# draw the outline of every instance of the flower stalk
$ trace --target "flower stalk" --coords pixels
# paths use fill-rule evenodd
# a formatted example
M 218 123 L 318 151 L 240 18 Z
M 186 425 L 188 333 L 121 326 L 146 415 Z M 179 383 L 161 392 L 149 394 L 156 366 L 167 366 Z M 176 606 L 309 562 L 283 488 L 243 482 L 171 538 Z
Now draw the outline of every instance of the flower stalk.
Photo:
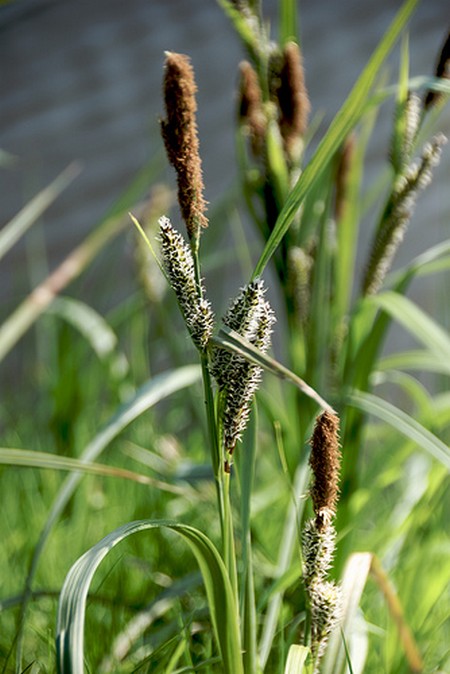
M 196 118 L 197 105 L 195 95 L 197 90 L 193 69 L 187 56 L 175 53 L 167 52 L 165 65 L 164 94 L 166 118 L 161 121 L 161 130 L 168 158 L 177 172 L 178 200 L 181 211 L 193 249 L 198 249 L 201 228 L 208 227 L 208 220 L 206 216 L 206 202 L 203 195 L 204 190 Z
M 328 574 L 332 564 L 335 549 L 336 533 L 332 521 L 336 513 L 339 490 L 339 475 L 341 454 L 339 447 L 339 420 L 336 414 L 327 410 L 317 418 L 311 442 L 310 464 L 312 472 L 312 481 L 310 492 L 315 516 L 306 522 L 302 534 L 303 568 L 303 576 L 309 608 L 309 628 L 305 634 L 305 640 L 309 643 L 314 661 L 314 673 L 319 672 L 319 664 L 330 635 L 339 622 L 341 609 L 341 589 L 335 582 L 328 580 Z

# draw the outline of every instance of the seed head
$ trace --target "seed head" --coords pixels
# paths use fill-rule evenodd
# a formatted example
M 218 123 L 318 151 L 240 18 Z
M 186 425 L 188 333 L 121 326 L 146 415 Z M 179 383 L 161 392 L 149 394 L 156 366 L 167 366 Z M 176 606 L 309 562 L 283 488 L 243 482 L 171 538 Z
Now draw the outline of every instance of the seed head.
M 432 179 L 433 168 L 439 163 L 443 145 L 448 141 L 443 134 L 437 134 L 430 142 L 425 144 L 420 161 L 412 163 L 398 179 L 384 212 L 372 246 L 370 257 L 363 280 L 363 293 L 368 294 L 375 294 L 380 288 L 390 268 L 395 255 L 404 237 L 408 225 L 414 211 L 419 192 L 429 185 Z
M 450 80 L 450 33 L 449 33 L 444 44 L 439 56 L 438 62 L 436 66 L 435 73 L 435 77 Z M 442 93 L 435 91 L 428 91 L 425 98 L 424 106 L 426 110 L 437 104 L 443 97 Z
M 313 482 L 310 490 L 316 519 L 316 526 L 319 531 L 323 531 L 335 515 L 339 491 L 339 477 L 341 453 L 339 447 L 339 419 L 337 415 L 327 410 L 317 418 L 311 442 L 310 464 L 313 475 Z
M 390 156 L 391 163 L 397 175 L 404 171 L 410 161 L 420 123 L 422 102 L 419 96 L 416 93 L 410 92 L 405 100 L 397 104 L 395 129 Z
M 164 268 L 170 283 L 175 293 L 187 327 L 194 343 L 201 350 L 205 349 L 213 331 L 214 317 L 209 302 L 203 297 L 204 287 L 198 288 L 196 281 L 194 263 L 191 250 L 182 237 L 173 227 L 168 218 L 164 217 L 159 219 L 160 231 L 161 250 Z
M 287 155 L 292 160 L 296 159 L 302 144 L 302 139 L 306 132 L 310 107 L 309 97 L 306 89 L 302 56 L 299 46 L 294 41 L 286 44 L 283 51 L 280 70 L 275 91 L 280 113 L 279 124 Z
M 266 119 L 262 105 L 262 95 L 257 74 L 251 64 L 244 60 L 240 65 L 240 86 L 239 117 L 242 123 L 246 125 L 250 139 L 252 149 L 254 156 L 261 156 L 263 151 L 266 129 Z
M 237 332 L 249 341 L 253 343 L 256 337 L 258 329 L 263 306 L 265 289 L 262 280 L 257 280 L 249 284 L 240 290 L 238 295 L 231 304 L 223 318 L 224 325 Z M 219 348 L 214 350 L 212 364 L 212 373 L 221 389 L 226 388 L 229 384 L 230 375 L 229 372 L 231 365 L 242 359 L 222 349 Z
M 319 580 L 325 580 L 332 563 L 335 549 L 336 537 L 336 532 L 332 525 L 326 526 L 321 532 L 317 529 L 315 519 L 311 519 L 306 522 L 302 532 L 303 570 L 304 581 L 307 586 Z
M 260 383 L 262 375 L 262 368 L 249 362 L 240 356 L 233 355 L 220 348 L 214 350 L 212 364 L 212 372 L 221 390 L 225 392 L 225 397 L 223 413 L 223 438 L 226 451 L 232 454 L 238 440 L 240 440 L 245 429 L 249 418 L 253 397 Z M 224 318 L 224 324 L 238 332 L 265 354 L 270 345 L 270 338 L 275 317 L 270 305 L 264 298 L 265 289 L 261 280 L 256 280 L 241 290 L 238 296 L 228 310 Z
M 341 618 L 342 610 L 342 592 L 340 587 L 331 581 L 325 581 L 311 586 L 310 591 L 311 615 L 311 647 L 316 663 L 314 672 L 319 671 L 318 667 L 320 659 L 324 652 L 329 636 L 338 624 Z
M 203 182 L 196 119 L 196 112 L 197 108 L 195 95 L 197 90 L 195 82 L 193 69 L 187 56 L 180 54 L 167 52 L 166 56 L 164 82 L 164 94 L 166 118 L 161 121 L 161 130 L 168 158 L 177 172 L 178 199 L 182 215 L 185 222 L 190 240 L 198 241 L 201 227 L 207 227 L 208 221 L 205 214 L 206 208 L 206 203 L 203 196 L 204 187 Z

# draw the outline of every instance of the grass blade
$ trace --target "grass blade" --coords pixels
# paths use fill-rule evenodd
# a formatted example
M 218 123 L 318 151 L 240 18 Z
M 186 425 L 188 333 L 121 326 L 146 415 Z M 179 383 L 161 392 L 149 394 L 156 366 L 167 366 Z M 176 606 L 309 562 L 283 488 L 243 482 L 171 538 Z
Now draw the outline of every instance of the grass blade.
M 72 163 L 51 183 L 28 202 L 20 212 L 1 229 L 0 234 L 0 260 L 14 245 L 38 219 L 42 214 L 56 199 L 61 193 L 78 175 L 80 171 L 80 166 L 76 163 Z
M 110 551 L 119 543 L 129 536 L 139 532 L 158 529 L 169 529 L 180 535 L 187 542 L 196 558 L 203 577 L 215 635 L 223 661 L 223 671 L 227 674 L 243 674 L 238 615 L 230 582 L 222 559 L 214 546 L 205 534 L 192 527 L 175 522 L 144 520 L 125 524 L 104 538 L 81 557 L 71 568 L 62 589 L 59 604 L 57 624 L 57 662 L 59 674 L 84 674 L 84 627 L 87 596 L 92 579 L 98 567 Z
M 372 554 L 365 552 L 352 554 L 347 561 L 342 578 L 343 608 L 341 627 L 341 631 L 335 630 L 330 639 L 324 658 L 322 669 L 323 674 L 341 674 L 346 661 L 346 649 L 342 633 L 345 637 L 352 634 L 352 624 L 356 617 L 362 594 L 370 572 L 372 561 Z
M 296 471 L 292 491 L 293 498 L 287 510 L 281 539 L 282 543 L 278 553 L 274 586 L 276 588 L 269 601 L 262 629 L 259 648 L 261 669 L 264 670 L 271 650 L 277 627 L 285 587 L 277 587 L 277 581 L 288 572 L 296 544 L 298 544 L 298 523 L 301 519 L 302 511 L 305 501 L 302 497 L 306 490 L 309 477 L 308 467 L 304 465 L 299 465 Z
M 117 336 L 106 320 L 96 311 L 84 302 L 67 297 L 57 297 L 48 309 L 47 313 L 59 316 L 72 325 L 84 337 L 100 360 L 109 362 L 110 374 L 114 380 L 123 379 L 128 370 L 128 364 L 125 354 L 116 350 L 118 342 Z
M 403 295 L 390 291 L 371 297 L 370 301 L 387 313 L 398 322 L 406 329 L 417 339 L 421 342 L 438 358 L 444 359 L 447 363 L 450 362 L 450 339 L 447 333 L 431 318 L 414 303 Z
M 276 376 L 286 380 L 293 384 L 305 395 L 312 399 L 323 409 L 332 410 L 331 406 L 311 387 L 299 377 L 290 370 L 274 359 L 263 353 L 240 335 L 226 326 L 222 326 L 217 336 L 212 337 L 210 341 L 216 345 L 242 357 L 251 362 L 262 367 Z
M 348 396 L 348 403 L 353 406 L 364 412 L 372 415 L 389 424 L 395 429 L 424 449 L 434 458 L 439 461 L 450 470 L 450 448 L 443 442 L 413 418 L 398 408 L 384 400 L 372 394 L 360 392 L 354 392 Z
M 396 623 L 398 631 L 398 635 L 403 647 L 411 672 L 419 674 L 423 671 L 423 661 L 412 633 L 405 619 L 404 612 L 396 592 L 389 578 L 376 557 L 372 559 L 371 571 L 372 575 L 383 594 L 390 612 Z
M 109 241 L 125 228 L 129 221 L 125 215 L 118 215 L 107 219 L 100 227 L 87 236 L 85 240 L 70 253 L 66 258 L 44 281 L 40 283 L 0 326 L 0 362 L 7 355 L 17 342 L 49 306 L 58 294 L 72 281 L 77 278 Z
M 186 493 L 185 489 L 182 489 L 141 474 L 126 469 L 95 463 L 80 461 L 80 460 L 39 451 L 10 448 L 0 448 L 0 464 L 14 466 L 75 472 L 82 474 L 89 474 L 126 479 L 142 484 L 155 487 L 171 493 L 182 494 Z
M 389 53 L 415 7 L 417 0 L 407 0 L 388 29 L 345 102 L 335 117 L 313 156 L 301 175 L 297 183 L 288 197 L 254 271 L 254 278 L 260 276 L 276 250 L 291 224 L 306 195 L 324 171 L 338 148 L 363 114 L 369 94 L 381 65 Z
M 385 371 L 393 369 L 421 371 L 427 371 L 446 375 L 450 376 L 450 362 L 444 360 L 435 354 L 428 351 L 419 349 L 417 350 L 410 350 L 402 352 L 389 354 L 381 359 L 378 364 L 379 371 Z
M 305 664 L 310 653 L 310 649 L 304 646 L 298 645 L 292 645 L 289 650 L 285 668 L 284 674 L 306 674 L 310 671 L 313 671 Z
M 60 292 L 71 282 L 79 276 L 105 246 L 129 224 L 127 213 L 132 206 L 138 217 L 143 213 L 146 204 L 142 203 L 136 206 L 136 202 L 140 195 L 147 189 L 149 182 L 159 171 L 159 156 L 152 162 L 139 173 L 128 188 L 113 206 L 109 214 L 94 231 L 89 234 L 42 283 L 40 283 L 0 326 L 0 363 L 17 342 L 49 306 Z

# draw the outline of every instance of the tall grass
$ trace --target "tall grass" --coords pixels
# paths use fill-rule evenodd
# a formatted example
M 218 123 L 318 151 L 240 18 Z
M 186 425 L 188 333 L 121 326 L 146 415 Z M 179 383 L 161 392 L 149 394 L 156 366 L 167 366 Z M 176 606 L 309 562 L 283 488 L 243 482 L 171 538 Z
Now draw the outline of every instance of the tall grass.
M 149 203 L 139 202 L 142 176 L 119 201 L 114 212 L 0 326 L 0 357 L 5 358 L 35 321 L 48 337 L 47 362 L 27 373 L 40 389 L 36 397 L 27 383 L 21 393 L 3 401 L 4 446 L 0 452 L 4 533 L 0 559 L 2 582 L 0 653 L 4 672 L 224 672 L 235 674 L 445 671 L 449 608 L 445 572 L 450 399 L 443 386 L 426 388 L 421 373 L 433 373 L 446 383 L 449 373 L 450 341 L 445 328 L 406 295 L 412 281 L 431 274 L 449 275 L 450 241 L 444 241 L 396 271 L 390 270 L 420 194 L 431 182 L 445 139 L 434 131 L 449 88 L 440 62 L 435 78 L 410 79 L 407 40 L 403 42 L 398 82 L 377 88 L 382 66 L 417 4 L 410 0 L 403 5 L 322 139 L 315 139 L 297 30 L 296 2 L 281 0 L 278 42 L 269 34 L 258 2 L 219 0 L 247 51 L 241 74 L 237 143 L 242 207 L 261 238 L 260 252 L 246 251 L 252 270 L 223 315 L 211 304 L 203 270 L 219 259 L 218 280 L 226 270 L 227 254 L 218 255 L 217 225 L 231 210 L 225 198 L 220 210 L 206 212 L 196 121 L 196 84 L 188 56 L 167 53 L 164 77 L 165 111 L 161 129 L 168 157 L 177 174 L 178 202 L 186 230 L 174 226 L 170 193 L 155 189 Z M 105 317 L 77 298 L 57 297 L 123 229 L 136 224 L 136 257 L 141 289 Z M 396 101 L 387 175 L 374 197 L 380 205 L 362 281 L 355 264 L 366 197 L 363 187 L 365 156 L 374 121 L 388 96 Z M 4 230 L 2 251 L 22 235 L 69 179 L 64 174 Z M 394 321 L 411 335 L 418 347 L 385 355 L 382 347 Z M 282 355 L 276 360 L 269 344 L 274 330 Z

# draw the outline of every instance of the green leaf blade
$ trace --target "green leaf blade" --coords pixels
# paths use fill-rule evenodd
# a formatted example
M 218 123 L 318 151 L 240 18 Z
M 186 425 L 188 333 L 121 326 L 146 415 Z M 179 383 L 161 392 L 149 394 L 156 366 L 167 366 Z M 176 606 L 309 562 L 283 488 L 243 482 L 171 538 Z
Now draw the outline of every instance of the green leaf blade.
M 128 536 L 144 531 L 159 529 L 169 529 L 180 535 L 189 545 L 199 565 L 203 578 L 216 639 L 222 656 L 224 670 L 225 674 L 243 674 L 238 615 L 230 582 L 222 559 L 214 546 L 205 534 L 192 527 L 171 521 L 143 520 L 125 524 L 105 537 L 75 562 L 68 574 L 61 593 L 58 611 L 56 644 L 57 652 L 57 664 L 59 674 L 84 674 L 84 630 L 86 602 L 90 584 L 97 569 L 111 550 Z

